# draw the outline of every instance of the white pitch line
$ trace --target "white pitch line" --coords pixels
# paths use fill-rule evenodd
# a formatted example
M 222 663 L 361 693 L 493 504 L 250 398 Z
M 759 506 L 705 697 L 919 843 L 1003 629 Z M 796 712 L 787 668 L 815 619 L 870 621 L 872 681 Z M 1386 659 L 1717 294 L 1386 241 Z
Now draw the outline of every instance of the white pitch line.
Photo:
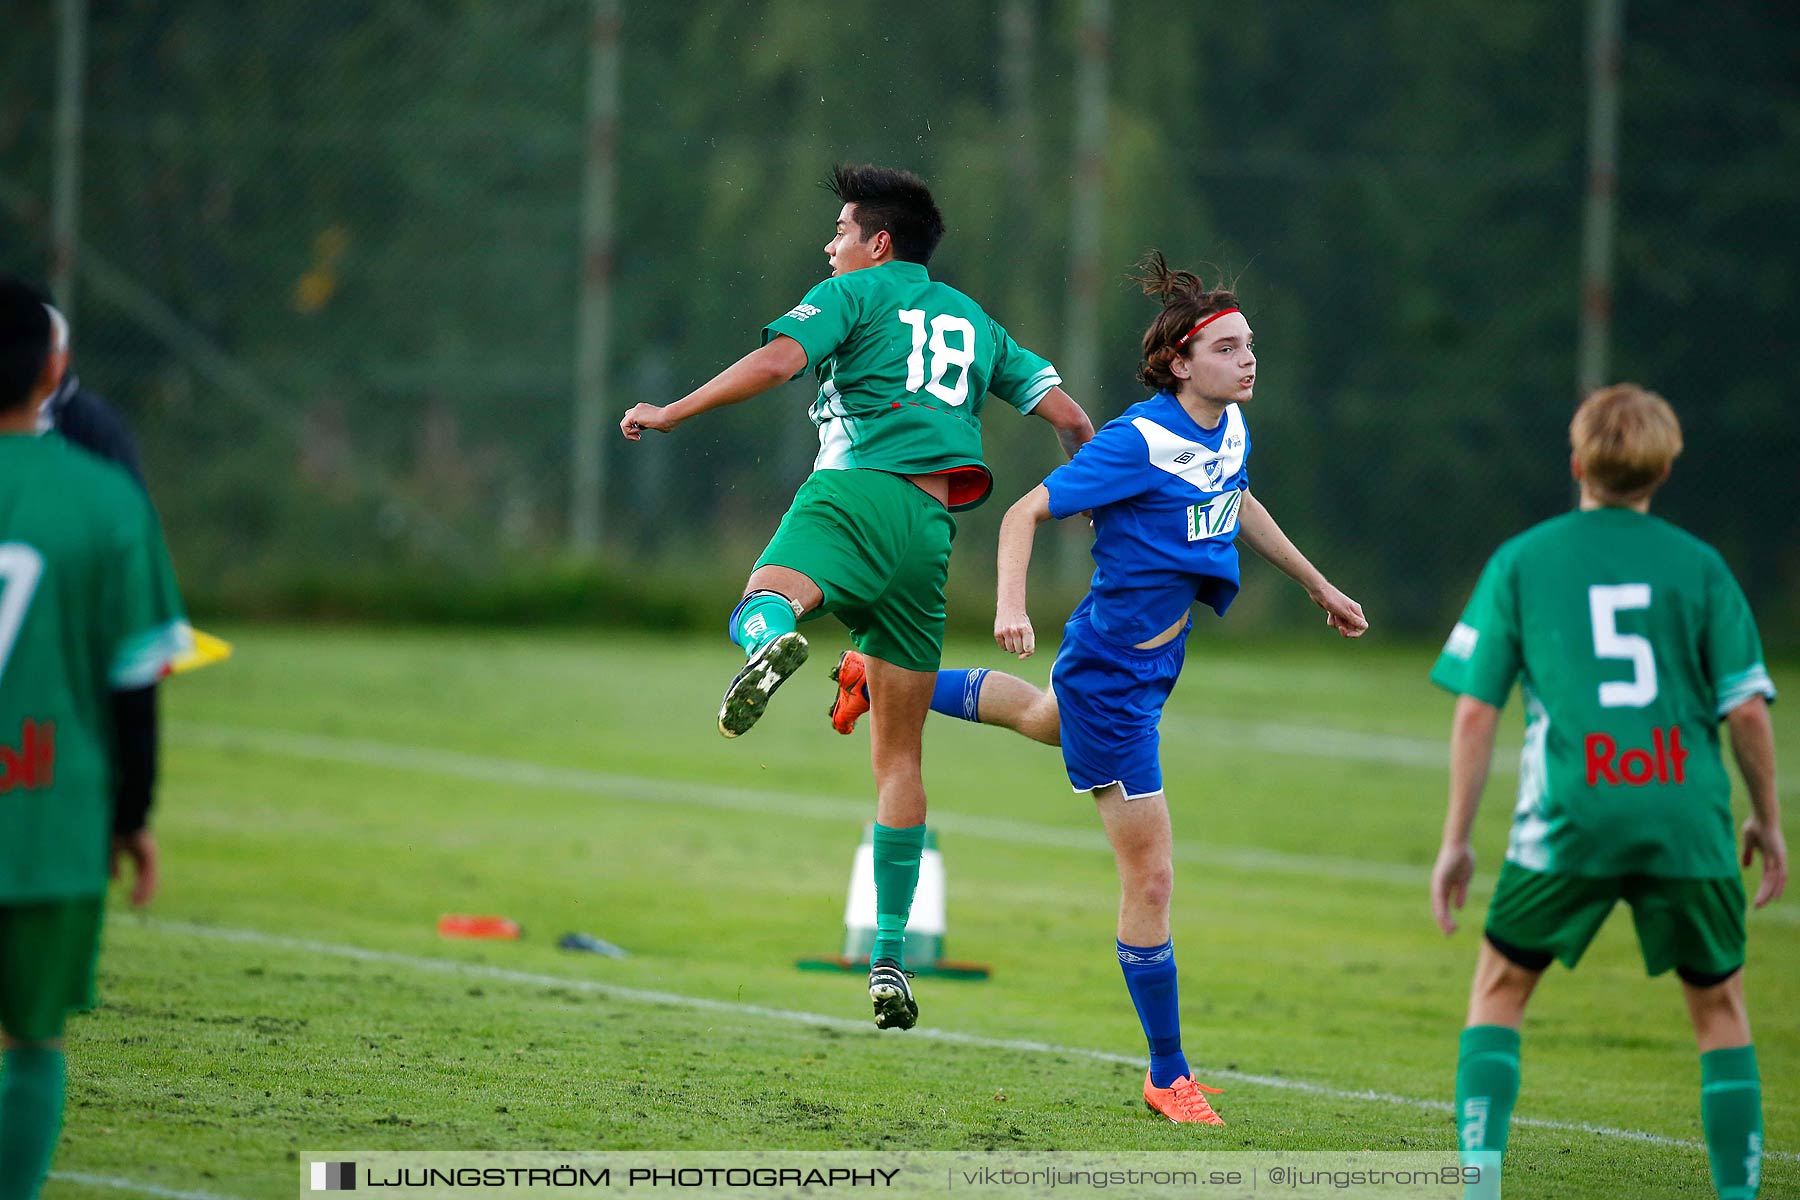
M 723 785 L 696 783 L 546 765 L 525 760 L 478 756 L 455 751 L 370 740 L 262 728 L 183 723 L 169 726 L 170 741 L 219 749 L 244 749 L 297 759 L 416 772 L 467 781 L 531 787 L 653 802 L 856 824 L 869 820 L 873 809 L 866 803 Z M 1207 846 L 1179 840 L 1173 847 L 1175 859 L 1212 868 L 1313 878 L 1323 877 L 1426 889 L 1429 867 L 1242 847 Z M 1111 849 L 1102 832 L 939 810 L 930 821 L 939 831 L 1007 843 L 1111 855 Z M 1757 913 L 1785 923 L 1800 923 L 1800 905 L 1780 904 Z
M 1184 712 L 1163 714 L 1163 727 L 1208 735 L 1209 752 L 1229 753 L 1232 749 L 1275 752 L 1283 754 L 1442 771 L 1448 773 L 1448 739 L 1426 739 L 1402 735 L 1359 732 L 1340 728 L 1269 722 L 1252 722 Z M 1518 745 L 1497 747 L 1491 770 L 1491 774 L 1517 774 Z
M 335 957 L 430 972 L 590 993 L 633 1004 L 662 1004 L 710 1013 L 729 1013 L 873 1038 L 883 1034 L 864 1020 L 687 995 L 538 972 L 516 972 L 502 966 L 428 957 L 272 934 L 250 928 L 227 928 L 154 918 L 140 918 L 116 922 L 113 928 L 148 928 L 167 934 Z M 928 1027 L 904 1034 L 914 1042 L 944 1042 L 993 1051 L 1050 1054 L 1141 1068 L 1143 1057 L 1016 1038 L 989 1038 L 980 1034 Z M 1454 1106 L 1439 1100 L 1331 1086 L 1326 1083 L 1217 1069 L 1217 1076 L 1265 1087 L 1339 1099 L 1354 1099 L 1448 1114 Z M 1516 1115 L 1511 1122 L 1566 1133 L 1585 1133 L 1683 1150 L 1706 1151 L 1706 1143 L 1579 1121 L 1561 1121 Z M 1800 1163 L 1800 1152 L 1764 1150 L 1765 1158 Z M 198 1200 L 222 1200 L 193 1193 L 177 1193 Z
M 228 928 L 151 918 L 115 922 L 111 928 L 147 928 L 159 932 L 405 967 L 436 973 L 471 976 L 503 982 L 587 992 L 626 1002 L 680 1007 L 698 1011 L 734 1014 L 870 1037 L 884 1036 L 867 1021 L 626 986 L 587 979 L 515 970 L 477 963 L 404 954 L 272 934 L 257 930 Z M 908 1031 L 906 1038 L 1012 1052 L 1056 1055 L 1141 1068 L 1144 1058 L 1032 1040 L 996 1038 L 926 1026 Z M 1349 1090 L 1303 1080 L 1220 1069 L 1212 1074 L 1250 1084 L 1342 1100 L 1363 1101 L 1443 1113 L 1453 1112 L 1452 1103 L 1369 1090 Z M 1705 1143 L 1589 1123 L 1514 1116 L 1513 1124 L 1564 1132 L 1582 1132 L 1610 1138 L 1705 1153 Z M 1800 1162 L 1800 1153 L 1765 1150 L 1765 1158 Z M 185 1200 L 223 1200 L 191 1194 L 177 1194 Z
M 1209 753 L 1228 756 L 1233 749 L 1266 751 L 1280 754 L 1415 768 L 1448 774 L 1448 738 L 1428 739 L 1405 735 L 1364 732 L 1339 727 L 1244 721 L 1183 712 L 1164 714 L 1162 726 L 1208 735 Z M 1517 742 L 1496 747 L 1492 759 L 1490 775 L 1517 775 L 1521 750 Z M 1800 778 L 1784 775 L 1777 778 L 1777 791 L 1790 793 L 1800 785 Z
M 697 783 L 545 765 L 525 760 L 477 756 L 454 751 L 351 738 L 258 728 L 180 723 L 170 728 L 171 741 L 220 749 L 242 748 L 291 758 L 416 772 L 470 781 L 630 798 L 634 803 L 651 802 L 858 824 L 869 821 L 873 807 L 868 803 L 725 785 Z M 1428 868 L 1246 848 L 1209 847 L 1177 842 L 1175 858 L 1208 866 L 1424 887 Z M 941 831 L 1021 845 L 1112 854 L 1102 831 L 945 812 L 932 817 L 932 824 Z
M 233 1198 L 213 1193 L 168 1188 L 157 1185 L 124 1178 L 69 1171 L 51 1171 L 49 1178 L 55 1181 L 127 1191 L 155 1197 L 161 1200 L 233 1200 Z

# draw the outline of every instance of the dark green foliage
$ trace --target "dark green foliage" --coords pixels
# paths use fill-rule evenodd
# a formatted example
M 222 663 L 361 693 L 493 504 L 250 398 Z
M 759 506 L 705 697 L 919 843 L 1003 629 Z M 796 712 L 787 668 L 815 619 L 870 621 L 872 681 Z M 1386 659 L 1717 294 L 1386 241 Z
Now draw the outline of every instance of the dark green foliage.
M 179 561 L 203 591 L 254 590 L 293 572 L 450 564 L 477 573 L 546 562 L 564 542 L 574 365 L 589 7 L 577 2 L 92 2 L 82 225 L 91 246 L 280 396 L 279 417 L 208 377 L 87 281 L 77 310 L 77 364 L 136 418 Z M 1562 428 L 1573 405 L 1586 108 L 1582 5 L 1275 0 L 1251 7 L 1115 4 L 1108 143 L 1101 393 L 1078 397 L 1100 418 L 1134 401 L 1137 338 L 1154 312 L 1123 275 L 1146 246 L 1234 277 L 1259 336 L 1264 371 L 1252 416 L 1257 490 L 1300 543 L 1387 628 L 1441 629 L 1493 544 L 1569 502 Z M 821 277 L 835 201 L 816 185 L 832 162 L 871 160 L 917 170 L 932 184 L 950 227 L 932 270 L 979 298 L 1026 344 L 1063 357 L 1076 5 L 1029 0 L 1034 45 L 1014 83 L 998 5 L 928 0 L 906 7 L 703 0 L 625 6 L 612 409 L 675 398 L 757 343 L 757 330 Z M 1788 328 L 1800 297 L 1800 97 L 1792 83 L 1800 21 L 1791 5 L 1728 5 L 1698 23 L 1680 6 L 1627 6 L 1613 373 L 1665 391 L 1686 420 L 1689 448 L 1659 509 L 1726 551 L 1775 639 L 1800 638 L 1800 471 Z M 734 590 L 812 457 L 800 382 L 749 408 L 715 414 L 657 446 L 607 438 L 606 560 L 673 578 L 698 561 Z M 40 205 L 49 192 L 55 20 L 49 0 L 23 0 L 0 47 L 0 266 L 38 269 L 47 255 Z M 1043 430 L 994 412 L 989 440 L 1002 498 L 1025 491 L 1054 461 Z M 963 521 L 958 579 L 983 596 L 999 502 Z M 1067 548 L 1053 578 L 1079 581 L 1079 548 Z

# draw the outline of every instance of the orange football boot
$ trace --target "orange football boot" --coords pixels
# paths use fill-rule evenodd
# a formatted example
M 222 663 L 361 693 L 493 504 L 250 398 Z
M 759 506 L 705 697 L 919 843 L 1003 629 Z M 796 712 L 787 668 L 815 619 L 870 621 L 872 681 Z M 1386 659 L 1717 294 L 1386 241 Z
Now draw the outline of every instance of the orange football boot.
M 863 656 L 854 649 L 842 653 L 830 676 L 837 684 L 837 695 L 829 711 L 832 727 L 840 734 L 851 735 L 858 719 L 870 709 L 870 702 L 864 693 L 865 667 Z
M 1191 1075 L 1179 1078 L 1168 1088 L 1155 1088 L 1147 1070 L 1144 1088 L 1144 1096 L 1147 1106 L 1165 1116 L 1174 1123 L 1200 1123 L 1218 1126 L 1226 1124 L 1213 1109 L 1206 1097 L 1210 1094 L 1218 1094 L 1223 1090 L 1196 1083 Z

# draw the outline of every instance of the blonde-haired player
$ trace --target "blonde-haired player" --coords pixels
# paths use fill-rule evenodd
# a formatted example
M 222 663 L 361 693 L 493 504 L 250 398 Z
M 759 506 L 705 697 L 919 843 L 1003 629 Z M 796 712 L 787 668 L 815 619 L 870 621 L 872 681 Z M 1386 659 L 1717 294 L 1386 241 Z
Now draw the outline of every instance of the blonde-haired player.
M 1724 561 L 1710 546 L 1647 512 L 1683 445 L 1679 422 L 1664 399 L 1633 384 L 1620 384 L 1589 395 L 1570 424 L 1571 470 L 1580 488 L 1579 507 L 1508 540 L 1490 559 L 1430 678 L 1458 696 L 1452 732 L 1448 815 L 1430 889 L 1436 918 L 1446 934 L 1453 933 L 1475 863 L 1469 837 L 1491 758 L 1500 709 L 1518 679 L 1527 715 L 1518 800 L 1504 863 L 1487 916 L 1456 1073 L 1456 1117 L 1464 1152 L 1503 1152 L 1519 1082 L 1519 1029 L 1528 999 L 1552 958 L 1574 967 L 1618 900 L 1631 908 L 1647 972 L 1679 974 L 1701 1054 L 1701 1110 L 1715 1187 L 1728 1200 L 1756 1195 L 1762 1150 L 1760 1084 L 1744 1002 L 1745 902 L 1718 729 L 1723 721 L 1750 794 L 1751 815 L 1742 828 L 1742 864 L 1764 860 L 1758 908 L 1780 896 L 1786 877 L 1768 702 L 1775 698 L 1749 605 Z

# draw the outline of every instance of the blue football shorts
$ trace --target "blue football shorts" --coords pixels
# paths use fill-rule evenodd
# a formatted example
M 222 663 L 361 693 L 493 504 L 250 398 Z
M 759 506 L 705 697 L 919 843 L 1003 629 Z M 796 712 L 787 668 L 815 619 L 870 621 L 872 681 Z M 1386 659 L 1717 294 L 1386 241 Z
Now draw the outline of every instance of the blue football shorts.
M 1111 644 L 1093 631 L 1084 611 L 1078 609 L 1065 626 L 1062 643 L 1053 667 L 1052 682 L 1060 714 L 1062 751 L 1069 781 L 1076 792 L 1086 792 L 1115 783 L 1121 784 L 1128 799 L 1144 798 L 1163 790 L 1159 756 L 1159 724 L 1164 705 L 1184 664 L 1187 630 L 1162 646 L 1147 650 Z

